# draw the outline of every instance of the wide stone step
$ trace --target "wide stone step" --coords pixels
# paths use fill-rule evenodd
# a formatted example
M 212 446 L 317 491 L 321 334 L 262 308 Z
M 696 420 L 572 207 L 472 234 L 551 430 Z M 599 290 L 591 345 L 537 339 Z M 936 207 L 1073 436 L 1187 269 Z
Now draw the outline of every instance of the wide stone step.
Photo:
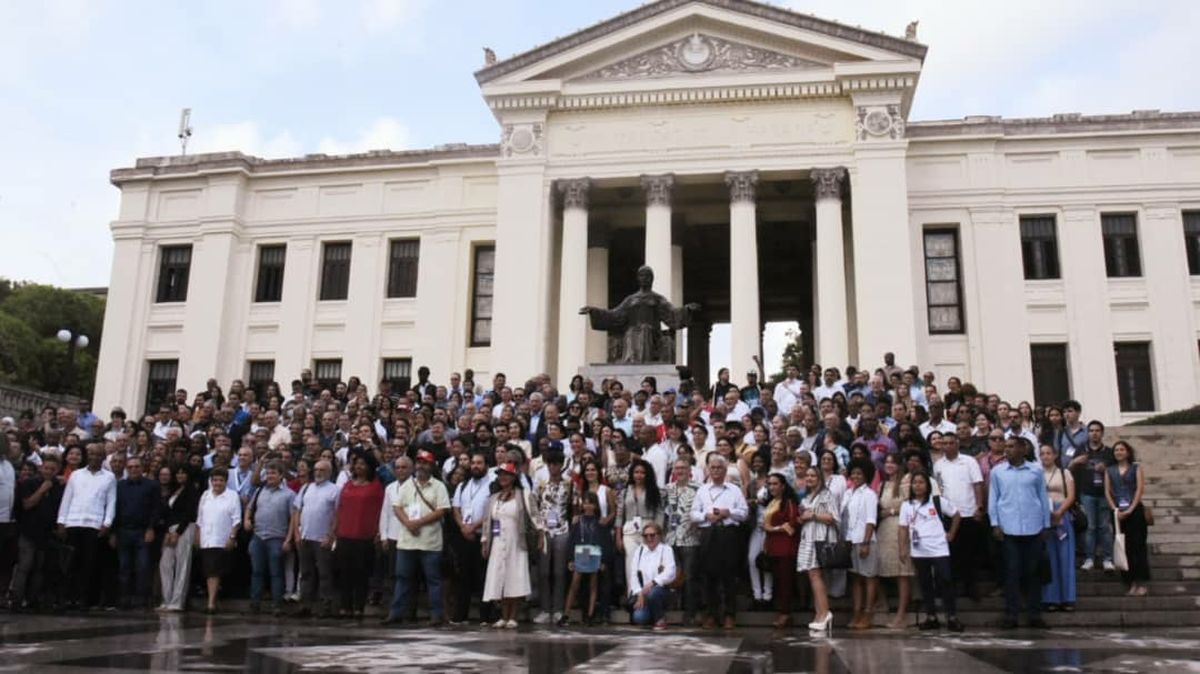
M 1085 627 L 1169 627 L 1200 626 L 1200 610 L 1135 610 L 1131 611 L 1078 609 L 1070 613 L 1059 612 L 1042 614 L 1050 628 Z M 960 609 L 959 618 L 968 629 L 996 629 L 1001 625 L 1004 615 L 1002 611 L 964 611 Z M 737 613 L 736 620 L 740 627 L 770 627 L 777 615 L 772 612 Z M 835 604 L 832 608 L 835 629 L 844 628 L 851 618 L 847 610 L 840 611 Z M 793 613 L 793 623 L 799 626 L 789 629 L 803 631 L 808 620 L 812 619 L 812 611 Z M 628 613 L 614 610 L 612 614 L 612 623 L 620 625 L 629 623 Z M 678 612 L 668 612 L 667 619 L 674 626 L 681 625 L 683 616 Z M 876 628 L 882 628 L 893 617 L 876 614 L 875 619 Z M 918 615 L 910 612 L 909 630 L 914 629 Z
M 1192 566 L 1200 565 L 1200 546 L 1193 542 L 1158 542 L 1151 538 L 1149 545 L 1151 556 L 1151 563 L 1153 567 L 1155 556 L 1176 558 L 1180 561 L 1181 565 Z
M 1103 574 L 1111 578 L 1106 581 L 1090 580 L 1090 574 L 1077 571 L 1076 589 L 1081 602 L 1089 605 L 1094 598 L 1103 597 L 1123 596 L 1127 590 L 1125 583 L 1121 582 L 1118 574 Z M 1152 580 L 1147 585 L 1151 595 L 1155 597 L 1185 595 L 1200 597 L 1200 582 Z

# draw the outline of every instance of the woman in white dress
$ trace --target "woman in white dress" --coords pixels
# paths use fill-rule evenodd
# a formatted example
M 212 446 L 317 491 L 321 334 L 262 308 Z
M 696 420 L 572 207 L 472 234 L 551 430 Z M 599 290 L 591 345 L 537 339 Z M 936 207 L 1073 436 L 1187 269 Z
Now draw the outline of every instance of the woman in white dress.
M 824 482 L 823 475 L 818 468 L 810 467 L 803 475 L 807 490 L 807 494 L 801 505 L 800 523 L 802 523 L 797 554 L 797 571 L 808 575 L 813 596 L 814 610 L 814 620 L 809 625 L 810 630 L 824 632 L 829 630 L 833 619 L 829 604 L 825 571 L 820 567 L 815 548 L 818 542 L 837 542 L 840 513 L 840 506 Z
M 496 477 L 499 488 L 489 499 L 483 522 L 481 539 L 483 556 L 488 560 L 485 581 L 483 601 L 500 601 L 501 617 L 493 626 L 497 628 L 515 629 L 517 625 L 516 617 L 522 600 L 530 594 L 529 554 L 526 541 L 526 529 L 534 526 L 532 520 L 536 507 L 531 496 L 523 489 L 517 479 L 518 469 L 512 462 L 500 465 Z

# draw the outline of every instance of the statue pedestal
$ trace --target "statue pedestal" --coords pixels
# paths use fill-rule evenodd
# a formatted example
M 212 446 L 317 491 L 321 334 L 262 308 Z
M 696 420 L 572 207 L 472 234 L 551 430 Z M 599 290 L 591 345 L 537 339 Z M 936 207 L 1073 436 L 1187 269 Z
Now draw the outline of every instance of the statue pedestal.
M 593 381 L 598 390 L 603 380 L 608 379 L 615 379 L 621 382 L 626 390 L 640 390 L 642 380 L 649 375 L 655 377 L 658 391 L 662 392 L 669 388 L 677 388 L 680 382 L 678 371 L 675 365 L 670 363 L 614 364 L 597 363 L 581 367 L 578 372 L 584 377 Z

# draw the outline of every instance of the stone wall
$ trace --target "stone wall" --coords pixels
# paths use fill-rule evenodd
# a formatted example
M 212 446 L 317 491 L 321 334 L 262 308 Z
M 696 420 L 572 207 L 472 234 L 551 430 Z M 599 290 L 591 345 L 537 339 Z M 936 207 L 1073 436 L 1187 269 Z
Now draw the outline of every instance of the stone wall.
M 53 394 L 32 389 L 6 384 L 0 384 L 0 416 L 10 416 L 15 417 L 23 411 L 31 409 L 37 414 L 41 408 L 47 405 L 57 406 L 61 405 L 74 406 L 81 402 L 79 398 L 68 395 Z

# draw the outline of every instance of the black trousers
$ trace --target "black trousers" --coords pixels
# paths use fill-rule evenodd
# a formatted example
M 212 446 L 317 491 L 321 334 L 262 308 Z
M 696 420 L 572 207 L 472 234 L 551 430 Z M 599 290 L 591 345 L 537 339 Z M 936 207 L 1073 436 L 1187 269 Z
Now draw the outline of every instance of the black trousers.
M 70 590 L 68 594 L 68 601 L 84 606 L 89 604 L 88 594 L 94 585 L 92 581 L 96 570 L 97 554 L 100 548 L 101 542 L 98 530 L 85 527 L 72 527 L 66 529 L 67 542 L 73 549 L 70 568 Z
M 456 622 L 466 622 L 470 605 L 473 597 L 480 596 L 479 616 L 481 622 L 490 622 L 495 619 L 495 606 L 490 602 L 482 602 L 482 595 L 486 573 L 486 565 L 482 555 L 482 546 L 477 536 L 475 540 L 467 540 L 460 536 L 451 538 L 451 544 L 457 546 L 460 574 L 456 588 L 454 615 L 450 618 Z
M 943 607 L 948 618 L 956 616 L 956 594 L 951 572 L 951 563 L 947 557 L 927 558 L 913 557 L 912 560 L 921 590 L 926 617 L 936 617 L 936 609 L 935 598 L 940 595 L 943 602 Z
M 708 615 L 717 620 L 727 617 L 732 618 L 736 611 L 736 584 L 743 550 L 741 530 L 735 526 L 713 526 L 701 530 L 701 542 L 699 551 Z
M 986 563 L 984 554 L 989 548 L 990 535 L 988 523 L 978 521 L 972 517 L 961 519 L 959 529 L 955 538 L 950 544 L 952 573 L 955 581 L 962 584 L 964 590 L 968 593 L 975 589 L 978 581 L 978 570 Z
M 340 589 L 340 605 L 343 610 L 358 613 L 365 609 L 374 560 L 374 544 L 372 539 L 351 539 L 338 537 L 334 554 Z
M 15 522 L 0 523 L 0 597 L 6 594 L 12 582 L 12 578 L 18 555 L 18 536 Z

